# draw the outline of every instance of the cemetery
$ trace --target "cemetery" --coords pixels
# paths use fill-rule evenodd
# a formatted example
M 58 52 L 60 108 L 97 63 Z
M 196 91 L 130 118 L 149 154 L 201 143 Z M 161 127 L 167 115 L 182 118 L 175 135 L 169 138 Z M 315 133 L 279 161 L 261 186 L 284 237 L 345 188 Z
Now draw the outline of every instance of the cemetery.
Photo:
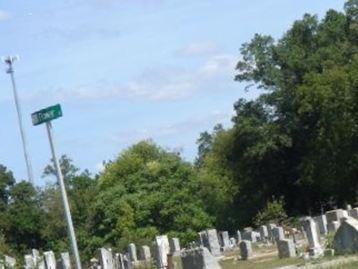
M 358 268 L 358 227 L 357 208 L 351 209 L 348 205 L 346 210 L 340 209 L 331 210 L 322 215 L 313 217 L 309 216 L 300 218 L 300 227 L 287 227 L 279 226 L 279 223 L 269 223 L 256 229 L 249 227 L 239 230 L 231 237 L 227 231 L 218 231 L 214 228 L 198 232 L 197 241 L 193 242 L 186 246 L 181 246 L 179 238 L 169 238 L 165 235 L 156 236 L 151 246 L 140 246 L 130 243 L 125 251 L 117 252 L 109 248 L 102 247 L 95 253 L 90 261 L 82 261 L 86 268 L 93 269 L 229 269 L 284 269 L 307 268 L 314 269 L 329 268 Z M 33 248 L 32 253 L 24 254 L 24 261 L 19 261 L 5 254 L 1 263 L 4 268 L 47 269 L 69 269 L 74 268 L 73 261 L 68 252 L 63 252 L 56 257 L 54 252 L 50 250 L 42 253 Z
M 12 3 L 0 13 L 6 51 L 13 47 L 24 52 L 26 65 L 19 65 L 19 84 L 27 90 L 24 97 L 27 118 L 23 116 L 16 84 L 14 63 L 21 59 L 13 54 L 2 58 L 10 78 L 17 115 L 25 167 L 19 164 L 18 142 L 14 138 L 9 96 L 2 96 L 1 160 L 10 166 L 0 165 L 0 269 L 358 269 L 358 0 L 348 0 L 338 9 L 338 0 L 322 1 L 241 1 L 139 0 L 135 1 L 67 0 L 63 1 L 40 1 L 27 7 Z M 33 127 L 28 145 L 25 130 L 31 119 Z M 80 159 L 78 168 L 63 151 Z M 42 136 L 47 135 L 49 148 L 44 148 Z M 50 101 L 52 105 L 34 109 Z M 31 155 L 37 172 L 34 176 Z M 58 135 L 59 147 L 55 142 Z

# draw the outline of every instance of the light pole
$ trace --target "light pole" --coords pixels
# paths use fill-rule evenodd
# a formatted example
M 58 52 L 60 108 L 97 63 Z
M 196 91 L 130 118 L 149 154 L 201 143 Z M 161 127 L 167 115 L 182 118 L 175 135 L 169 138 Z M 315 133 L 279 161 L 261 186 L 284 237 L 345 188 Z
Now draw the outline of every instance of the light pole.
M 7 64 L 8 68 L 6 71 L 10 75 L 13 89 L 13 93 L 17 112 L 19 127 L 22 141 L 24 156 L 26 164 L 28 179 L 28 180 L 32 185 L 34 184 L 33 177 L 33 172 L 30 158 L 27 147 L 27 144 L 25 131 L 23 126 L 22 113 L 20 104 L 17 91 L 14 75 L 14 71 L 13 66 L 14 61 L 18 60 L 18 56 L 8 56 L 4 58 L 3 59 L 4 63 Z
M 39 125 L 45 122 L 50 145 L 50 146 L 55 167 L 58 181 L 60 187 L 63 205 L 68 228 L 68 232 L 70 239 L 73 255 L 74 253 L 76 269 L 81 269 L 81 263 L 73 224 L 69 205 L 66 191 L 63 177 L 59 162 L 56 155 L 54 142 L 51 121 L 60 117 L 62 117 L 62 111 L 60 105 L 52 106 L 33 113 L 32 118 L 33 125 Z

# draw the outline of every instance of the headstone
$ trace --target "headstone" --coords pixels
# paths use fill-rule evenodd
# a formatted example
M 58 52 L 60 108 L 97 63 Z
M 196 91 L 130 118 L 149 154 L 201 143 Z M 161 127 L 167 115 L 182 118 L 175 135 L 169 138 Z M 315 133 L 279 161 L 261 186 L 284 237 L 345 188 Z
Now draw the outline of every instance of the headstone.
M 168 238 L 166 235 L 162 235 L 160 236 L 156 236 L 155 241 L 155 247 L 156 261 L 157 269 L 164 269 L 168 266 L 167 259 L 167 255 L 170 254 L 170 247 Z
M 349 217 L 344 220 L 343 220 L 341 225 L 336 233 L 334 237 L 333 244 L 333 249 L 334 247 L 336 253 L 341 254 L 343 254 L 358 253 L 358 220 L 355 219 L 351 217 Z
M 204 231 L 203 238 L 203 246 L 207 248 L 211 253 L 212 255 L 216 256 L 220 256 L 221 254 L 220 250 L 220 246 L 218 237 L 216 229 L 211 229 Z
M 351 209 L 352 211 L 352 206 L 349 204 L 347 204 L 346 209 L 347 212 L 348 210 L 348 214 Z
M 99 251 L 99 260 L 101 267 L 101 269 L 114 269 L 113 255 L 112 254 L 111 250 L 107 250 L 106 248 L 100 248 Z
M 138 261 L 137 257 L 137 253 L 135 244 L 134 243 L 130 243 L 127 250 L 129 255 L 127 256 L 129 256 L 129 260 L 134 263 L 136 263 Z
M 277 243 L 278 250 L 279 256 L 280 259 L 285 258 L 291 258 L 296 257 L 296 252 L 294 242 L 290 239 L 285 239 L 281 240 L 278 240 Z
M 269 236 L 267 226 L 262 225 L 261 227 L 260 225 L 260 235 L 262 240 L 264 240 L 268 239 Z
M 198 247 L 200 248 L 186 249 L 181 252 L 182 268 L 185 269 L 221 269 L 221 267 L 216 258 L 211 254 L 207 248 L 203 247 Z
M 116 253 L 115 256 L 115 260 L 117 261 L 115 261 L 117 265 L 116 267 L 119 269 L 126 269 L 124 263 L 124 255 L 120 253 Z
M 341 218 L 343 218 L 344 217 L 346 213 L 343 212 L 345 211 L 341 209 L 337 209 L 335 210 L 327 211 L 326 213 L 327 223 L 329 224 L 334 221 L 339 221 L 340 223 Z
M 251 227 L 245 227 L 243 230 L 243 232 L 252 232 L 253 230 L 253 228 Z
M 335 253 L 334 249 L 325 249 L 324 252 L 324 256 L 327 257 L 332 257 L 336 254 Z
M 245 240 L 255 243 L 257 240 L 256 233 L 253 231 L 252 231 L 247 230 L 243 232 L 242 235 L 242 239 Z
M 25 269 L 31 269 L 35 268 L 35 262 L 32 255 L 25 255 L 24 258 L 25 262 L 24 265 Z
M 204 231 L 202 231 L 198 233 L 198 241 L 197 239 L 199 246 L 204 246 L 204 242 L 206 234 L 206 232 Z
M 147 261 L 151 259 L 151 255 L 150 248 L 149 246 L 142 246 L 140 249 L 139 254 L 139 258 L 140 260 L 144 260 Z
M 64 252 L 60 254 L 61 260 L 61 268 L 64 269 L 71 269 L 71 263 L 70 256 L 68 252 Z
M 180 246 L 180 242 L 178 238 L 170 238 L 169 242 L 170 248 L 170 253 L 174 256 L 179 256 L 180 254 L 180 250 L 181 250 Z
M 230 248 L 232 249 L 236 247 L 237 245 L 236 239 L 233 237 L 231 238 L 230 239 Z
M 47 251 L 43 253 L 44 255 L 46 267 L 46 269 L 56 269 L 56 259 L 53 251 Z
M 252 246 L 250 241 L 246 240 L 242 240 L 239 244 L 240 250 L 240 254 L 242 259 L 245 260 L 250 259 L 252 256 Z
M 315 257 L 319 256 L 323 254 L 323 251 L 319 241 L 319 236 L 318 236 L 316 224 L 312 218 L 308 217 L 303 222 L 304 228 L 306 232 L 307 238 L 309 244 L 310 250 L 310 255 L 314 257 Z
M 274 241 L 275 240 L 273 234 L 273 232 L 272 232 L 275 227 L 277 227 L 276 224 L 271 223 L 267 225 L 268 235 L 270 240 Z
M 5 255 L 4 254 L 4 258 L 5 268 L 15 268 L 16 266 L 16 259 L 12 257 Z
M 336 230 L 338 230 L 340 226 L 340 222 L 338 221 L 333 221 L 329 223 L 328 223 L 327 227 L 329 232 L 333 232 L 334 233 L 338 231 Z
M 350 216 L 358 220 L 358 208 L 354 208 L 350 210 L 349 213 Z
M 242 239 L 241 233 L 238 229 L 237 231 L 237 242 L 240 242 Z
M 285 238 L 283 227 L 279 226 L 277 227 L 273 227 L 272 232 L 272 236 L 275 241 L 286 239 Z
M 322 215 L 315 217 L 314 218 L 315 221 L 319 229 L 320 234 L 325 235 L 326 235 L 328 231 L 327 228 L 327 222 L 326 215 L 322 214 L 324 215 Z
M 230 242 L 229 233 L 226 231 L 222 231 L 224 232 L 219 232 L 219 235 L 220 245 L 223 251 L 226 251 L 230 249 Z

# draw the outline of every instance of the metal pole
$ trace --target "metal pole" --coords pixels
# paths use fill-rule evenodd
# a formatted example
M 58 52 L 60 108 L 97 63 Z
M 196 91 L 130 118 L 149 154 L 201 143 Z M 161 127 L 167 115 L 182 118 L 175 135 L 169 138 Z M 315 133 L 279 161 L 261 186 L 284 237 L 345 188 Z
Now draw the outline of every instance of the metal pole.
M 10 56 L 5 59 L 5 63 L 9 65 L 8 66 L 7 73 L 10 74 L 13 89 L 13 93 L 16 107 L 19 125 L 20 132 L 22 141 L 24 156 L 26 164 L 27 169 L 27 173 L 29 182 L 33 185 L 34 184 L 33 177 L 33 172 L 31 163 L 27 148 L 27 144 L 25 132 L 23 125 L 22 116 L 21 106 L 20 105 L 14 76 L 13 62 L 16 58 Z
M 52 126 L 51 122 L 49 121 L 50 122 L 46 122 L 46 126 L 49 140 L 52 154 L 52 156 L 57 173 L 57 176 L 60 187 L 62 198 L 64 210 L 68 228 L 69 235 L 71 243 L 72 251 L 75 257 L 76 269 L 82 269 L 81 264 L 76 238 L 69 206 L 67 195 L 64 182 L 63 177 L 58 160 L 56 156 L 55 148 L 53 139 Z

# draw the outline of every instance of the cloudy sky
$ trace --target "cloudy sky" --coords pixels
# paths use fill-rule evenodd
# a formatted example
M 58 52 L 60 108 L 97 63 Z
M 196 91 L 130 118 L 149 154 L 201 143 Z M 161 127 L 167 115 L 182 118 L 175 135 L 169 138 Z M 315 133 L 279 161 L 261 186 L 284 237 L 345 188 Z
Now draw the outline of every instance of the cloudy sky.
M 330 8 L 342 10 L 343 0 L 125 0 L 67 0 L 59 1 L 37 0 L 2 1 L 0 5 L 0 55 L 19 54 L 21 59 L 15 66 L 19 93 L 23 107 L 23 113 L 36 184 L 41 186 L 45 179 L 41 178 L 43 168 L 51 156 L 44 126 L 31 127 L 30 114 L 36 110 L 60 102 L 65 116 L 54 123 L 58 154 L 67 154 L 82 168 L 97 172 L 102 161 L 115 158 L 121 150 L 142 139 L 150 138 L 164 147 L 181 151 L 184 159 L 193 160 L 197 150 L 195 142 L 201 132 L 210 129 L 219 122 L 229 127 L 233 103 L 240 97 L 255 98 L 257 91 L 245 92 L 245 85 L 233 81 L 235 64 L 240 57 L 238 51 L 242 43 L 248 41 L 256 33 L 264 33 L 279 37 L 297 19 L 307 12 L 322 15 Z M 10 81 L 4 66 L 0 75 L 0 162 L 13 170 L 17 179 L 26 179 L 26 172 Z

